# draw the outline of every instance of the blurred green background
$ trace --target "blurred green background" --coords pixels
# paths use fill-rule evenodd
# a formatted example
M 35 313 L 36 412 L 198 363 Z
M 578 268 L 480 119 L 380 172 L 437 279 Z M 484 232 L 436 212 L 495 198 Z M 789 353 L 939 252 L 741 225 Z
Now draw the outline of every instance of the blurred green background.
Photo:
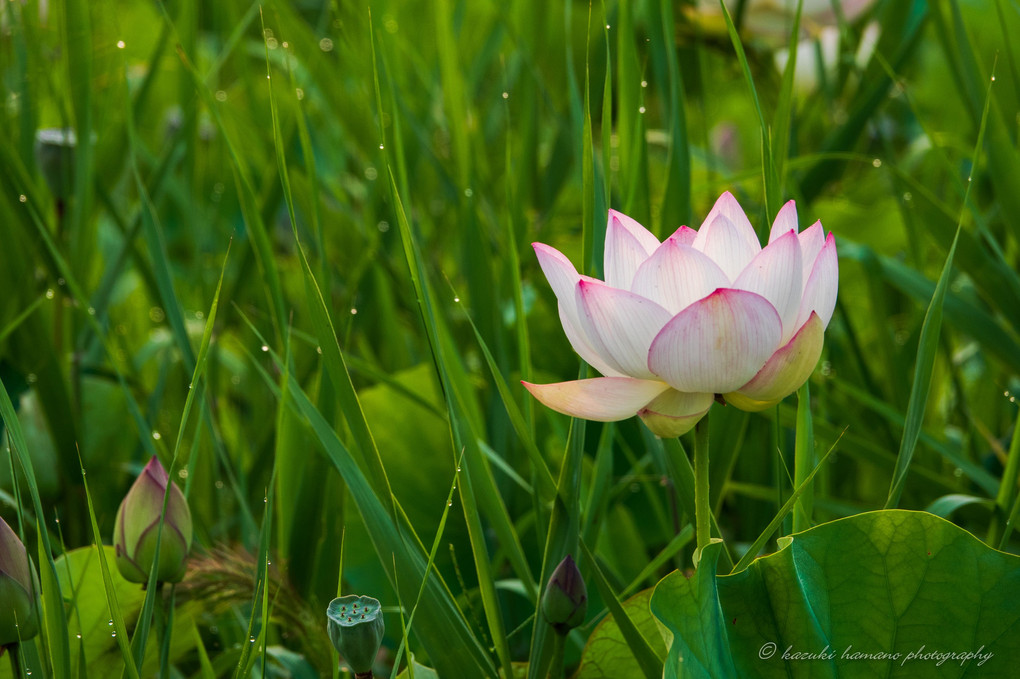
M 49 525 L 68 551 L 92 543 L 80 468 L 85 467 L 100 529 L 108 543 L 120 498 L 152 453 L 171 461 L 195 515 L 196 559 L 179 597 L 223 595 L 221 605 L 187 607 L 219 677 L 238 664 L 252 602 L 260 536 L 267 533 L 274 580 L 284 584 L 272 607 L 273 671 L 331 672 L 321 613 L 336 591 L 343 544 L 343 591 L 374 595 L 388 605 L 385 669 L 401 639 L 401 626 L 391 558 L 373 542 L 379 528 L 322 450 L 322 437 L 279 392 L 298 386 L 388 505 L 360 415 L 350 408 L 334 350 L 339 347 L 393 497 L 428 554 L 445 513 L 434 563 L 483 649 L 497 645 L 486 597 L 496 596 L 510 656 L 527 659 L 535 604 L 529 586 L 542 580 L 549 511 L 536 452 L 556 477 L 570 445 L 582 446 L 577 508 L 582 534 L 616 592 L 636 593 L 688 561 L 693 544 L 674 539 L 689 518 L 672 475 L 672 452 L 633 419 L 612 425 L 591 424 L 568 445 L 569 419 L 535 405 L 517 382 L 572 380 L 580 364 L 560 329 L 555 302 L 529 246 L 534 240 L 554 245 L 588 274 L 599 275 L 606 207 L 620 209 L 663 237 L 683 223 L 697 227 L 721 191 L 731 190 L 763 236 L 782 201 L 796 199 L 802 229 L 819 219 L 836 237 L 841 269 L 839 301 L 811 387 L 816 452 L 836 446 L 814 482 L 815 523 L 884 506 L 911 397 L 921 326 L 957 227 L 962 223 L 921 435 L 899 506 L 946 515 L 994 546 L 1019 547 L 1003 528 L 1016 498 L 1017 446 L 1011 447 L 1020 383 L 1020 113 L 1020 7 L 1015 0 L 880 0 L 870 3 L 805 2 L 796 78 L 783 90 L 792 14 L 745 1 L 731 4 L 746 55 L 736 55 L 717 5 L 653 0 L 554 3 L 456 1 L 140 3 L 30 0 L 0 4 L 0 73 L 4 86 L 0 155 L 0 377 L 19 413 Z M 713 409 L 712 503 L 723 534 L 737 555 L 764 529 L 791 491 L 795 398 L 758 416 L 718 406 Z M 221 269 L 224 277 L 208 357 L 189 419 L 182 416 Z M 0 464 L 0 510 L 11 523 L 19 504 L 6 451 Z M 462 459 L 474 465 L 467 513 L 462 480 L 447 504 Z M 175 656 L 186 677 L 201 665 L 193 640 Z M 59 136 L 36 140 L 45 127 L 75 130 L 73 150 Z M 423 274 L 428 304 L 419 305 L 415 264 Z M 567 648 L 575 663 L 590 625 Z M 315 289 L 332 321 L 324 331 Z M 411 625 L 411 648 L 427 660 Z

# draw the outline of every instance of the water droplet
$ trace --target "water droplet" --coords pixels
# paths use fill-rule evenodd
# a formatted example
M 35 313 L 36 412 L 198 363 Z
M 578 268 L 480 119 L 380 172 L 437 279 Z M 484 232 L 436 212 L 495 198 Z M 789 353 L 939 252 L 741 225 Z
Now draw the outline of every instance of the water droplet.
M 872 162 L 873 167 L 877 168 L 881 167 L 882 163 L 881 159 L 877 158 L 875 158 Z
M 641 83 L 641 87 L 643 88 L 647 88 L 648 84 L 647 80 L 642 80 Z
M 448 507 L 452 507 L 452 501 L 449 501 L 448 503 Z
M 94 308 L 94 307 L 89 306 L 91 307 L 88 307 L 87 311 L 89 315 L 94 316 L 96 312 Z
M 262 345 L 261 347 L 261 351 L 266 352 L 270 351 L 269 350 L 269 347 L 266 345 Z
M 1011 403 L 1015 403 L 1016 402 L 1016 398 L 1013 396 L 1012 395 L 1009 399 L 1009 400 Z
M 116 44 L 119 49 L 124 49 L 126 45 L 124 41 L 123 40 L 119 40 Z
M 26 381 L 30 384 L 34 384 L 37 380 L 37 375 L 34 373 L 29 373 L 26 377 Z
M 224 484 L 222 480 L 217 480 L 214 484 L 215 488 L 218 490 L 222 489 L 224 486 Z
M 473 190 L 470 188 L 466 188 L 464 191 L 464 195 L 469 198 L 473 196 Z
M 61 277 L 62 278 L 58 278 L 58 282 L 57 280 L 59 286 L 64 286 L 66 283 L 65 279 Z
M 1010 395 L 1010 392 L 1007 390 L 1003 392 L 1003 394 L 1006 398 L 1007 397 Z
M 47 299 L 51 299 L 51 300 L 55 297 L 55 293 L 53 289 L 47 289 L 45 295 Z
M 387 232 L 391 228 L 388 222 L 382 219 L 377 225 L 378 230 L 383 233 Z
M 317 354 L 322 355 L 322 350 L 321 346 L 317 346 L 316 349 Z
M 350 310 L 350 312 L 352 315 L 356 315 L 358 312 L 357 308 L 352 307 Z
M 609 30 L 611 26 L 609 25 L 611 24 L 606 24 L 605 28 L 608 30 Z
M 382 150 L 384 150 L 384 144 L 380 143 L 379 145 L 379 149 Z
M 967 178 L 967 182 L 969 183 L 972 182 L 972 176 L 968 176 Z
M 114 630 L 111 634 L 111 637 L 114 638 L 117 636 L 117 632 L 115 631 Z
M 304 96 L 304 92 L 302 88 L 296 88 L 295 92 L 297 100 L 303 100 Z
M 77 635 L 76 633 L 76 637 L 79 639 L 82 639 L 82 635 L 79 633 Z
M 375 167 L 370 166 L 365 169 L 364 173 L 366 178 L 370 181 L 376 180 L 378 176 L 378 172 Z
M 903 196 L 903 200 L 906 202 L 910 202 L 912 199 L 912 193 L 910 192 L 905 192 Z
M 644 114 L 646 110 L 647 109 L 643 106 L 642 106 L 640 107 L 639 108 L 639 113 Z
M 27 196 L 24 194 L 20 194 L 19 197 L 19 201 L 22 203 L 26 203 L 27 201 Z
M 991 77 L 991 81 L 993 82 L 997 79 L 996 78 L 993 74 Z
M 509 97 L 509 92 L 505 91 L 502 94 L 503 99 L 508 99 Z
M 254 643 L 255 641 L 255 637 L 253 636 L 251 636 L 249 640 L 250 643 Z
M 188 469 L 184 468 L 183 468 L 178 471 L 178 474 L 179 478 L 183 479 L 187 479 L 189 474 Z
M 268 502 L 268 498 L 266 495 L 264 498 L 264 503 L 267 503 Z
M 155 440 L 160 440 L 161 438 L 161 433 L 157 431 L 154 430 L 152 433 L 152 438 Z
M 453 301 L 456 303 L 458 303 L 460 302 L 460 298 L 455 296 Z
M 319 46 L 320 50 L 324 52 L 328 52 L 332 51 L 333 47 L 333 41 L 328 38 L 322 38 L 319 42 Z
M 962 477 L 963 473 L 963 471 L 961 468 L 957 468 L 953 470 L 953 475 L 958 478 Z
M 289 44 L 288 41 L 283 41 L 282 46 L 285 49 L 289 48 Z
M 112 619 L 108 621 L 108 626 L 113 626 L 113 622 Z
M 225 102 L 227 99 L 227 93 L 223 90 L 217 90 L 214 95 L 216 100 L 220 102 Z

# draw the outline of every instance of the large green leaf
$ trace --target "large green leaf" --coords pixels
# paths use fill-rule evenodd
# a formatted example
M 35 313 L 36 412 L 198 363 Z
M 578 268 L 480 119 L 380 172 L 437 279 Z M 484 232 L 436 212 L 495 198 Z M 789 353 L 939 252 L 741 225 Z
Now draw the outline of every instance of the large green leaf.
M 598 679 L 630 676 L 639 671 L 637 661 L 616 620 L 611 616 L 607 616 L 599 624 L 588 638 L 575 679 Z M 651 588 L 637 593 L 622 604 L 634 624 L 643 636 L 653 644 L 653 650 L 661 656 L 665 651 L 656 623 L 649 610 L 649 601 L 653 592 Z
M 762 677 L 1013 677 L 1020 654 L 1020 557 L 993 550 L 953 524 L 927 513 L 892 510 L 867 513 L 829 523 L 790 537 L 778 553 L 756 560 L 749 568 L 735 575 L 711 577 L 722 545 L 715 543 L 705 553 L 700 571 L 689 579 L 677 571 L 660 581 L 651 599 L 651 611 L 674 634 L 666 665 L 666 676 L 703 678 Z

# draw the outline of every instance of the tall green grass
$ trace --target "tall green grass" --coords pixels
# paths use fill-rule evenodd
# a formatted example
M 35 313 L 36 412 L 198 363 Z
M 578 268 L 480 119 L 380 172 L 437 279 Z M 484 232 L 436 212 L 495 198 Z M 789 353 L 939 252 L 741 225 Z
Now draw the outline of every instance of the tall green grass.
M 3 5 L 0 71 L 7 86 L 0 137 L 0 404 L 11 459 L 2 462 L 0 510 L 12 526 L 16 514 L 41 576 L 44 633 L 23 657 L 44 676 L 67 677 L 107 653 L 132 676 L 148 666 L 127 635 L 144 641 L 156 594 L 122 601 L 109 563 L 82 586 L 102 593 L 117 631 L 100 649 L 78 644 L 68 594 L 59 590 L 61 557 L 109 540 L 119 500 L 149 455 L 159 455 L 186 489 L 196 523 L 196 562 L 205 576 L 252 584 L 205 608 L 181 585 L 176 617 L 194 626 L 168 641 L 164 659 L 184 675 L 333 674 L 322 612 L 335 593 L 343 543 L 342 591 L 375 595 L 386 607 L 388 632 L 378 670 L 397 677 L 409 656 L 449 677 L 546 676 L 553 636 L 539 609 L 541 591 L 554 566 L 569 552 L 582 565 L 591 597 L 589 621 L 567 639 L 566 664 L 576 665 L 595 626 L 611 614 L 644 675 L 661 673 L 661 659 L 626 598 L 691 562 L 694 482 L 689 440 L 658 441 L 635 420 L 606 425 L 570 420 L 534 404 L 518 381 L 552 382 L 589 375 L 562 335 L 553 298 L 528 244 L 553 244 L 587 274 L 601 275 L 606 208 L 622 209 L 664 238 L 683 223 L 696 228 L 721 190 L 733 191 L 762 235 L 783 202 L 795 198 L 803 229 L 817 219 L 835 233 L 841 258 L 840 298 L 820 365 L 802 395 L 758 416 L 714 406 L 710 482 L 714 527 L 727 540 L 720 567 L 740 569 L 790 531 L 885 505 L 939 511 L 999 548 L 1016 552 L 1020 327 L 1017 210 L 1020 13 L 1012 2 L 878 2 L 859 21 L 840 21 L 840 59 L 813 90 L 794 77 L 807 52 L 780 72 L 772 55 L 797 41 L 756 34 L 750 12 L 697 17 L 687 3 L 615 1 L 590 4 L 437 2 L 108 4 L 30 1 Z M 34 133 L 40 127 L 70 127 L 78 133 L 71 192 L 58 204 L 36 159 Z M 859 63 L 855 52 L 872 20 L 882 26 L 873 54 Z

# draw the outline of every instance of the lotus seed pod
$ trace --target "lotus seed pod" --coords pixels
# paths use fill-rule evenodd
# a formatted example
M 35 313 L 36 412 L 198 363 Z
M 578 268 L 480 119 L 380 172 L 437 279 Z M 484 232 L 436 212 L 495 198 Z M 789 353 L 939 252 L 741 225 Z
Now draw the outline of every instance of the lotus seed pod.
M 75 158 L 76 136 L 74 130 L 63 128 L 38 129 L 35 140 L 35 151 L 36 161 L 55 199 L 61 201 L 66 200 L 72 196 Z
M 384 621 L 379 601 L 368 596 L 349 595 L 333 599 L 327 608 L 328 626 L 328 633 L 335 648 L 356 675 L 371 676 L 371 671 L 384 634 Z
M 38 582 L 23 543 L 5 521 L 0 517 L 0 648 L 34 637 L 38 632 L 38 618 L 35 602 L 39 588 Z
M 542 611 L 548 621 L 560 635 L 564 635 L 584 622 L 587 610 L 587 593 L 584 581 L 572 557 L 568 554 L 553 572 L 542 598 Z

